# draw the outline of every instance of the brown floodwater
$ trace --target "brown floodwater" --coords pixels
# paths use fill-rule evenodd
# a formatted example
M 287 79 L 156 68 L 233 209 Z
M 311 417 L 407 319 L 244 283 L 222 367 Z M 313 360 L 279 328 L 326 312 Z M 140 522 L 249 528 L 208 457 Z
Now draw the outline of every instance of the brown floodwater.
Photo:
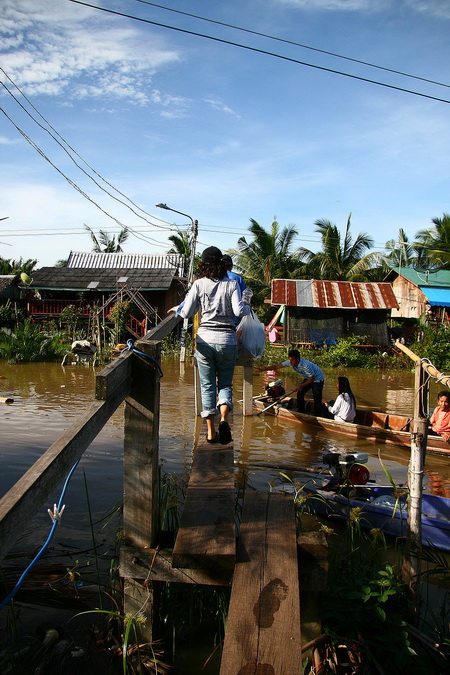
M 0 396 L 14 398 L 12 405 L 0 404 L 0 495 L 4 494 L 94 399 L 95 370 L 85 366 L 63 366 L 58 363 L 42 363 L 10 365 L 0 361 Z M 406 482 L 409 449 L 338 436 L 306 425 L 284 422 L 267 415 L 243 417 L 241 404 L 237 402 L 242 396 L 242 369 L 238 368 L 235 375 L 234 388 L 235 409 L 232 420 L 238 484 L 249 483 L 256 489 L 269 489 L 269 483 L 279 478 L 280 470 L 263 468 L 257 465 L 263 461 L 274 466 L 294 463 L 300 467 L 320 465 L 323 450 L 331 448 L 359 450 L 368 453 L 372 477 L 385 480 L 379 457 L 397 482 Z M 65 498 L 66 507 L 61 525 L 57 529 L 46 559 L 67 566 L 67 556 L 72 555 L 71 567 L 92 556 L 92 543 L 87 504 L 88 496 L 97 540 L 97 553 L 107 566 L 114 552 L 114 536 L 120 525 L 120 516 L 102 519 L 122 499 L 123 409 L 122 405 L 85 453 L 69 484 Z M 160 443 L 160 458 L 163 470 L 169 473 L 187 474 L 195 442 L 206 431 L 194 414 L 193 370 L 189 362 L 181 366 L 176 357 L 165 357 L 162 363 Z M 410 372 L 390 373 L 383 371 L 336 370 L 326 371 L 325 398 L 335 398 L 337 377 L 344 374 L 349 378 L 358 403 L 412 416 L 414 374 Z M 60 487 L 27 527 L 9 562 L 17 566 L 17 577 L 30 560 L 30 552 L 37 551 L 47 537 L 51 523 L 46 510 L 59 500 Z M 450 463 L 448 458 L 428 455 L 426 461 L 425 490 L 450 488 Z M 288 371 L 280 373 L 287 391 L 295 387 L 296 375 Z M 255 393 L 264 391 L 264 375 L 254 374 Z M 431 384 L 430 412 L 441 386 Z

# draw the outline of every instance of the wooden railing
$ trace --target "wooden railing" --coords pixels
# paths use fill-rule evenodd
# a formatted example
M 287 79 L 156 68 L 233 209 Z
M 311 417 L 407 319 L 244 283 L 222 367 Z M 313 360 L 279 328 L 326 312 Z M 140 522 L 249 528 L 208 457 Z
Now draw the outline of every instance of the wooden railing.
M 95 400 L 64 434 L 45 452 L 0 501 L 0 561 L 23 533 L 31 519 L 46 501 L 51 493 L 65 477 L 75 462 L 80 458 L 120 404 L 125 400 L 125 490 L 127 495 L 124 518 L 127 536 L 141 543 L 145 540 L 147 544 L 155 535 L 156 504 L 153 495 L 143 501 L 142 490 L 147 489 L 149 474 L 153 473 L 152 481 L 156 481 L 157 471 L 149 469 L 158 459 L 159 403 L 159 370 L 151 360 L 130 351 L 111 363 L 96 376 Z M 173 316 L 168 317 L 136 344 L 136 348 L 159 361 L 162 339 L 171 332 L 181 319 Z

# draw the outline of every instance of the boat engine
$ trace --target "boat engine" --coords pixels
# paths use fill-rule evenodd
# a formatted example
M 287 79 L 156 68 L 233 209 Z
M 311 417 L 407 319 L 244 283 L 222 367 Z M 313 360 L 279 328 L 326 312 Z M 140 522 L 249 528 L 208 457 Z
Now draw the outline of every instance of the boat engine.
M 367 464 L 368 458 L 367 453 L 359 452 L 341 452 L 334 450 L 324 453 L 322 460 L 324 464 L 335 471 L 337 479 L 340 485 L 347 481 L 353 485 L 364 485 L 370 480 L 370 474 L 368 468 L 362 465 Z
M 272 399 L 278 398 L 282 396 L 286 393 L 284 388 L 282 385 L 282 381 L 283 380 L 279 379 L 268 383 L 265 388 L 265 392 L 268 397 Z

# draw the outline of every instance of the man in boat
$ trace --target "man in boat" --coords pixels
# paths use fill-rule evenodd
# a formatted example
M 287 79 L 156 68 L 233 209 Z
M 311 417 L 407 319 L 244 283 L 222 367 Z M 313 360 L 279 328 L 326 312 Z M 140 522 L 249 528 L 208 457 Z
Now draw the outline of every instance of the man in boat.
M 439 393 L 437 398 L 438 400 L 438 404 L 434 411 L 430 420 L 431 430 L 442 437 L 447 443 L 450 443 L 450 392 L 444 390 Z
M 308 390 L 312 389 L 314 404 L 314 415 L 321 416 L 322 410 L 322 395 L 324 383 L 324 375 L 321 369 L 311 361 L 301 358 L 298 350 L 293 349 L 288 352 L 288 360 L 279 363 L 256 368 L 257 372 L 272 370 L 276 371 L 285 367 L 290 367 L 298 374 L 304 378 L 297 390 L 297 410 L 301 413 L 305 413 L 305 402 L 304 397 Z

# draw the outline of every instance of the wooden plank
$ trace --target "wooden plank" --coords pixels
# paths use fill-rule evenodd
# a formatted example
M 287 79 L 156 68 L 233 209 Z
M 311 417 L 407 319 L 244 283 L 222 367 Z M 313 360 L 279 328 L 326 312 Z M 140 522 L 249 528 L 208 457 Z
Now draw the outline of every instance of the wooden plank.
M 140 350 L 142 345 L 150 340 L 155 341 L 162 341 L 180 322 L 182 318 L 172 313 L 166 317 L 156 326 L 152 329 L 140 340 L 136 342 L 135 347 Z
M 105 367 L 101 372 L 96 375 L 95 398 L 98 400 L 105 400 L 115 392 L 119 388 L 125 390 L 125 395 L 128 394 L 129 383 L 131 374 L 132 351 L 124 352 L 124 353 Z
M 220 674 L 225 675 L 257 674 L 261 672 L 279 675 L 298 675 L 301 671 L 301 652 L 300 607 L 294 507 L 293 500 L 289 495 L 253 492 L 246 495 L 244 506 L 238 550 L 238 557 L 234 576 Z
M 124 434 L 124 535 L 127 542 L 139 548 L 153 545 L 157 537 L 158 523 L 159 421 L 160 386 L 160 376 L 158 367 L 150 360 L 142 356 L 135 356 L 132 361 L 132 372 L 130 393 L 126 400 Z M 161 348 L 160 343 L 149 342 L 141 343 L 139 348 L 159 363 Z
M 181 568 L 228 571 L 233 569 L 236 556 L 235 535 L 234 496 L 233 447 L 203 443 L 197 447 L 194 458 L 187 492 L 186 501 L 173 553 L 173 566 Z
M 218 586 L 229 586 L 231 581 L 231 573 L 218 570 L 207 571 L 201 570 L 176 568 L 172 566 L 172 550 L 159 549 L 155 548 L 143 550 L 139 550 L 132 547 L 122 547 L 120 551 L 119 571 L 121 576 L 149 581 L 156 581 Z
M 22 534 L 32 518 L 46 501 L 51 493 L 66 476 L 73 465 L 80 457 L 106 423 L 111 415 L 123 400 L 124 392 L 119 390 L 115 395 L 106 401 L 99 401 L 92 403 L 85 413 L 79 416 L 74 424 L 50 447 L 3 497 L 0 501 L 0 560 L 7 553 Z

